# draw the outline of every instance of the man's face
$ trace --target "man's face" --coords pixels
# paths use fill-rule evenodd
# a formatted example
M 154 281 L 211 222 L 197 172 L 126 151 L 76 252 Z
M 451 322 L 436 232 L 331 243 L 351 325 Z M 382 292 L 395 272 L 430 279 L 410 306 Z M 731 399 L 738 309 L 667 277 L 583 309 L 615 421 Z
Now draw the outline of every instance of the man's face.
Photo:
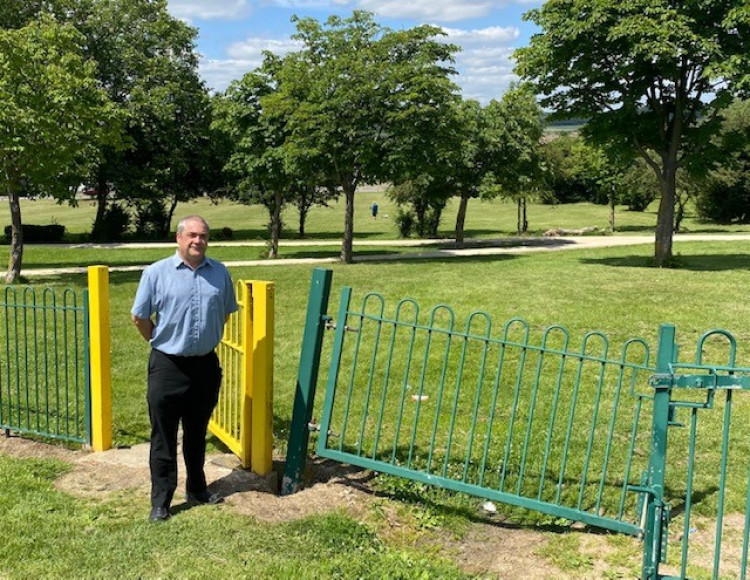
M 201 220 L 188 220 L 184 225 L 184 229 L 181 233 L 177 232 L 178 251 L 182 260 L 193 266 L 197 266 L 204 258 L 208 243 L 209 230 Z

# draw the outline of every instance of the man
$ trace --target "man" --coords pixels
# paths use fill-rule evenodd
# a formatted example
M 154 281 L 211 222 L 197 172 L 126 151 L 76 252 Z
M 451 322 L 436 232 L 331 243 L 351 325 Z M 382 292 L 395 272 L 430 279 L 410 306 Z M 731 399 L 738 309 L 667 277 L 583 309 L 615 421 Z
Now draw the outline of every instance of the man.
M 151 472 L 151 521 L 163 521 L 170 517 L 169 509 L 177 484 L 177 439 L 180 420 L 183 428 L 183 453 L 186 469 L 186 496 L 190 503 L 218 503 L 222 497 L 208 493 L 204 470 L 206 434 L 209 420 L 218 399 L 222 373 L 215 350 L 221 339 L 224 325 L 230 314 L 238 309 L 231 277 L 224 265 L 205 256 L 209 235 L 209 226 L 202 217 L 193 215 L 179 221 L 176 237 L 177 250 L 174 256 L 156 262 L 144 269 L 131 311 L 132 319 L 141 334 L 152 347 L 148 365 L 148 388 L 147 397 L 151 427 L 151 443 L 149 463 Z

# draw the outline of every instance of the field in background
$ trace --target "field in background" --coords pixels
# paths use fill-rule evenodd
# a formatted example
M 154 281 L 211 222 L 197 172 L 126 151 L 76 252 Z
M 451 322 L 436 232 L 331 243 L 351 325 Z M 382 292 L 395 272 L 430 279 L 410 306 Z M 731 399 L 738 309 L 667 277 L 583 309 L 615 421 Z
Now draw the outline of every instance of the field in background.
M 264 207 L 258 205 L 248 206 L 226 201 L 213 204 L 207 198 L 178 205 L 174 222 L 186 215 L 197 213 L 206 218 L 216 235 L 224 227 L 232 228 L 234 239 L 267 239 L 268 215 Z M 553 206 L 530 203 L 527 213 L 531 235 L 540 235 L 550 229 L 559 228 L 573 230 L 585 228 L 598 228 L 601 233 L 608 231 L 609 207 L 584 203 Z M 93 222 L 95 211 L 94 201 L 80 200 L 77 207 L 56 204 L 53 200 L 43 199 L 36 200 L 22 199 L 21 206 L 23 223 L 43 225 L 55 223 L 64 225 L 71 241 L 83 241 Z M 399 236 L 395 221 L 397 210 L 381 189 L 361 190 L 355 197 L 355 239 L 395 239 Z M 466 237 L 485 238 L 511 236 L 516 234 L 516 205 L 503 200 L 483 201 L 474 199 L 469 202 L 465 230 Z M 344 200 L 327 207 L 315 207 L 310 210 L 306 226 L 306 237 L 313 239 L 341 239 L 344 222 Z M 655 230 L 657 201 L 646 212 L 632 212 L 621 206 L 616 211 L 616 229 L 618 233 L 646 233 Z M 683 232 L 750 232 L 750 225 L 726 225 L 703 223 L 690 212 L 683 223 Z M 458 203 L 455 197 L 448 205 L 444 213 L 439 232 L 441 237 L 453 238 Z M 298 237 L 298 212 L 289 206 L 283 213 L 284 230 L 282 238 L 294 239 Z M 0 199 L 0 226 L 4 227 L 10 223 L 7 201 Z M 380 207 L 378 219 L 371 219 L 369 207 L 376 200 Z

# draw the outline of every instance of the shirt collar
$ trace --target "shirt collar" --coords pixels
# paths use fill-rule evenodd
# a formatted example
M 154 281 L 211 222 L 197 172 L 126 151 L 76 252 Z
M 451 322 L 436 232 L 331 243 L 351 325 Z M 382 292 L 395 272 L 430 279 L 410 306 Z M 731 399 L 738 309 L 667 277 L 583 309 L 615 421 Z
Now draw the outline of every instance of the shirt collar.
M 179 269 L 181 267 L 190 268 L 182 259 L 179 254 L 179 251 L 175 251 L 175 254 L 172 256 L 171 261 L 172 265 L 175 269 Z M 197 270 L 205 266 L 211 266 L 211 260 L 205 256 L 202 261 L 195 270 Z

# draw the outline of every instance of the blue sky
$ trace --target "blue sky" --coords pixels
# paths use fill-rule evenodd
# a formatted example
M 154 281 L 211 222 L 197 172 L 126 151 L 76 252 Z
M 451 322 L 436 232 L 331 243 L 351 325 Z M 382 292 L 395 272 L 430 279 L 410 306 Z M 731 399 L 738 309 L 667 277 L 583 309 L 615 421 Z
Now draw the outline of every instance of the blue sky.
M 456 67 L 459 73 L 454 79 L 461 88 L 463 96 L 486 103 L 491 99 L 501 97 L 513 79 L 511 55 L 514 49 L 526 45 L 534 30 L 533 25 L 522 20 L 523 13 L 543 3 L 539 0 L 169 0 L 169 12 L 199 29 L 198 50 L 202 56 L 200 72 L 209 87 L 217 91 L 223 91 L 234 80 L 261 64 L 261 51 L 268 50 L 280 55 L 299 49 L 290 39 L 296 27 L 290 22 L 291 16 L 312 17 L 323 22 L 333 13 L 347 18 L 356 8 L 373 12 L 380 24 L 393 29 L 409 28 L 421 24 L 431 24 L 443 28 L 448 35 L 447 40 L 463 48 L 457 56 Z

